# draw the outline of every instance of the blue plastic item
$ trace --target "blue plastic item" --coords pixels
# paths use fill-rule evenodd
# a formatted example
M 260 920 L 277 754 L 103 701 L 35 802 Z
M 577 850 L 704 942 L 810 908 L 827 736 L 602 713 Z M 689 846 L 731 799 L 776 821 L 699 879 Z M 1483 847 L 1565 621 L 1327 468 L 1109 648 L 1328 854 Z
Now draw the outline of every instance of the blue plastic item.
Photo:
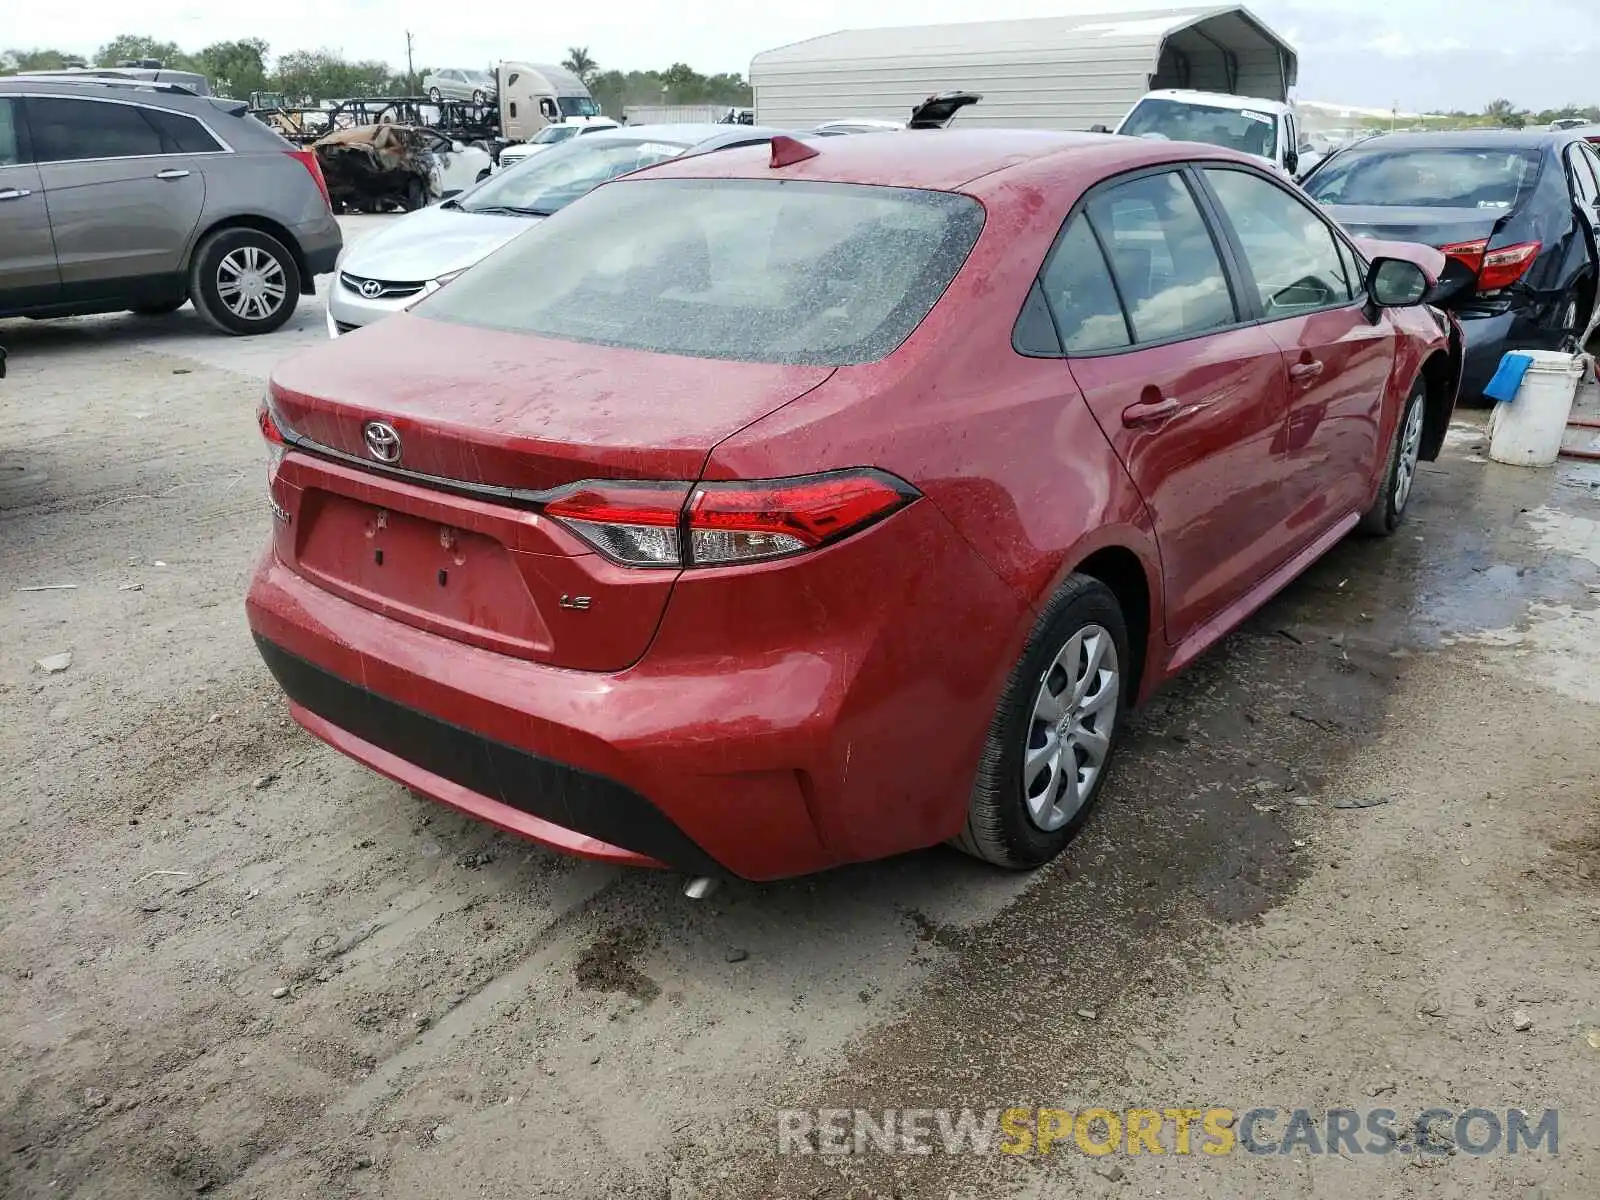
M 1497 402 L 1510 402 L 1515 398 L 1523 379 L 1533 362 L 1532 356 L 1522 353 L 1511 352 L 1503 355 L 1492 379 L 1484 389 L 1484 396 Z

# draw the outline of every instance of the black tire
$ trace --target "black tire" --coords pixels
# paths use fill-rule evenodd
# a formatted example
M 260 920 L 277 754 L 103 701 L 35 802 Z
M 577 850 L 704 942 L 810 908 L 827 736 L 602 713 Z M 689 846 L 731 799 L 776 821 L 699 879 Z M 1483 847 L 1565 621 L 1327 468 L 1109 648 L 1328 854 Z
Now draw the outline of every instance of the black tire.
M 401 204 L 403 211 L 410 212 L 416 211 L 426 206 L 427 202 L 427 195 L 426 186 L 421 179 L 414 177 L 407 181 L 405 195 Z
M 1101 582 L 1088 576 L 1072 575 L 1045 608 L 1001 694 L 969 800 L 968 818 L 961 834 L 951 842 L 956 848 L 993 864 L 1012 869 L 1030 869 L 1050 861 L 1071 842 L 1096 805 L 1118 744 L 1134 684 L 1126 621 L 1114 594 Z M 1114 656 L 1111 668 L 1117 689 L 1097 716 L 1108 715 L 1110 720 L 1100 726 L 1110 741 L 1076 808 L 1058 827 L 1047 829 L 1030 814 L 1024 770 L 1026 751 L 1060 732 L 1036 715 L 1036 702 L 1060 669 L 1057 659 L 1080 633 L 1097 628 L 1094 638 L 1108 637 Z M 1065 771 L 1053 771 L 1039 794 L 1054 795 L 1066 778 Z M 1072 757 L 1074 780 L 1078 779 L 1078 748 L 1062 747 Z M 1103 685 L 1085 691 L 1088 698 L 1101 693 Z
M 139 316 L 156 317 L 168 315 L 175 312 L 188 302 L 188 296 L 183 296 L 172 299 L 135 305 L 129 311 Z
M 485 94 L 480 90 L 474 90 L 472 94 L 472 104 L 480 106 L 485 105 Z
M 1407 443 L 1408 431 L 1414 431 L 1420 444 L 1421 423 L 1425 420 L 1425 383 L 1420 378 L 1413 385 L 1401 414 L 1386 457 L 1383 481 L 1378 495 L 1359 521 L 1358 529 L 1363 534 L 1380 537 L 1392 534 L 1403 520 L 1413 493 L 1418 462 L 1413 453 L 1409 460 L 1410 482 L 1401 494 L 1399 486 L 1403 463 L 1402 452 Z
M 1556 307 L 1556 328 L 1563 349 L 1580 350 L 1578 343 L 1587 323 L 1584 308 L 1584 299 L 1586 291 L 1585 281 L 1580 279 Z
M 431 103 L 437 105 L 441 103 L 442 97 L 438 87 L 433 87 L 428 90 L 428 97 Z
M 300 285 L 298 269 L 290 251 L 277 239 L 252 228 L 228 228 L 209 235 L 197 249 L 190 266 L 189 295 L 197 311 L 217 329 L 237 337 L 273 332 L 289 320 L 298 304 Z M 275 288 L 281 284 L 281 297 L 275 291 L 261 299 L 261 304 L 273 304 L 263 316 L 253 303 L 236 310 L 242 302 L 223 299 L 224 274 L 243 260 L 258 263 L 265 280 Z

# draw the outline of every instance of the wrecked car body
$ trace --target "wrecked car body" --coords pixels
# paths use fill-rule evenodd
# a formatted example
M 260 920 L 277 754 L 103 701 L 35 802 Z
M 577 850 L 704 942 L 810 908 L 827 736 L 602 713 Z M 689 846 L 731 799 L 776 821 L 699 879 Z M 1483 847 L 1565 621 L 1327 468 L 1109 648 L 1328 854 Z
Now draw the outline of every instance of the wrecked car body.
M 441 195 L 441 170 L 434 147 L 436 137 L 430 131 L 398 124 L 379 124 L 339 130 L 316 141 L 312 148 L 324 174 L 335 209 L 378 213 L 394 206 L 410 212 L 426 206 Z

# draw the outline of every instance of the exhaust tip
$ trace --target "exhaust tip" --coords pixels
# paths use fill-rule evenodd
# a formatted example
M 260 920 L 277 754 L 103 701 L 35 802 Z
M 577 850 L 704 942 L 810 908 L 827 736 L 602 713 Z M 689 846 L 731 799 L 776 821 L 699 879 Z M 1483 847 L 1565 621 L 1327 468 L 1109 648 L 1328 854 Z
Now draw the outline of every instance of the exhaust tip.
M 697 900 L 705 899 L 714 893 L 720 885 L 720 880 L 706 876 L 691 878 L 683 889 L 684 896 L 690 899 Z

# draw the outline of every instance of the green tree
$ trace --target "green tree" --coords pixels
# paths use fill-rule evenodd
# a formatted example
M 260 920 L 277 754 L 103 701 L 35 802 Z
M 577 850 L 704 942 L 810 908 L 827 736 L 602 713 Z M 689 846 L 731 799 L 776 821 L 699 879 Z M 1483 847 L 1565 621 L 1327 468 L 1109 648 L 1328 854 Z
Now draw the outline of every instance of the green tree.
M 560 65 L 577 76 L 588 86 L 598 70 L 598 64 L 592 57 L 587 46 L 569 47 L 566 57 Z
M 0 52 L 0 73 L 52 70 L 58 70 L 81 62 L 80 58 L 55 49 L 40 48 L 26 49 L 15 48 Z
M 270 46 L 262 39 L 246 39 L 237 41 L 215 43 L 204 48 L 194 57 L 197 69 L 207 76 L 215 93 L 247 100 L 253 92 L 267 90 L 267 58 Z
M 397 78 L 385 63 L 373 61 L 349 62 L 336 52 L 325 50 L 297 51 L 280 56 L 275 74 L 271 78 L 273 88 L 293 100 L 309 102 L 382 94 L 390 91 Z
M 1509 128 L 1522 128 L 1526 125 L 1527 113 L 1518 109 L 1509 99 L 1497 98 L 1486 106 L 1483 115 L 1496 124 Z
M 99 66 L 115 66 L 124 61 L 138 59 L 155 59 L 172 69 L 190 70 L 195 69 L 194 60 L 175 43 L 164 42 L 145 36 L 125 34 L 114 38 L 96 52 L 95 63 Z

